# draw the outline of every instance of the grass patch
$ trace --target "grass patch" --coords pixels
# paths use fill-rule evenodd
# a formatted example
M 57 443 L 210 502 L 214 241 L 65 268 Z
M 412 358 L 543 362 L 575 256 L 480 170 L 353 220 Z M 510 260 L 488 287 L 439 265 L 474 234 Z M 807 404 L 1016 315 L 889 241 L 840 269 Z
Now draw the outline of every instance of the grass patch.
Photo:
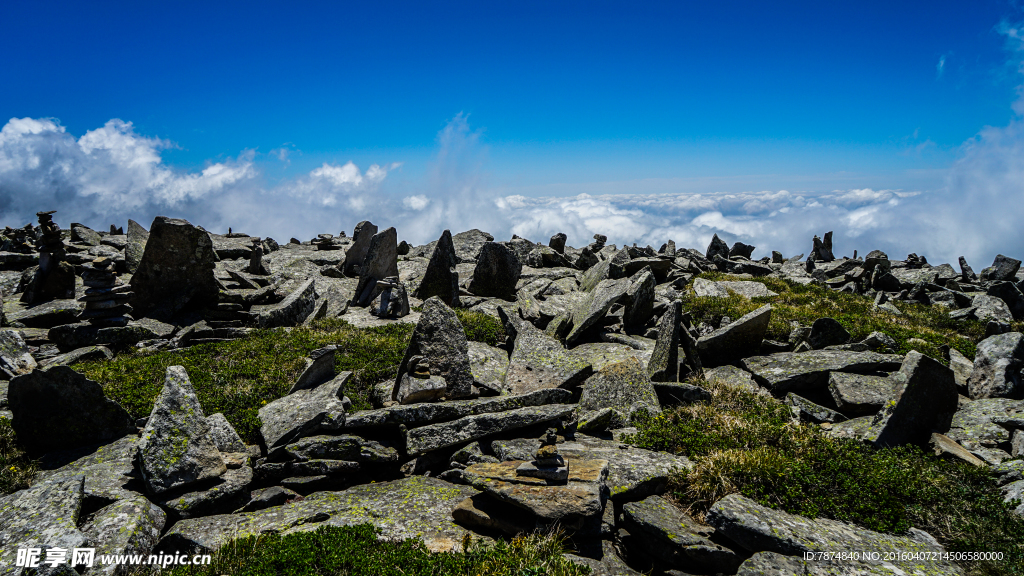
M 275 534 L 247 537 L 228 543 L 215 553 L 211 565 L 178 567 L 166 573 L 170 576 L 310 576 L 333 575 L 360 576 L 437 576 L 448 575 L 541 576 L 582 576 L 590 573 L 589 568 L 572 563 L 562 556 L 562 544 L 558 538 L 537 536 L 518 537 L 510 542 L 501 541 L 493 545 L 470 545 L 468 552 L 430 553 L 419 540 L 390 541 L 377 539 L 378 531 L 371 524 L 346 527 L 321 527 L 315 531 L 282 536 Z
M 641 447 L 686 455 L 696 464 L 690 472 L 673 476 L 668 487 L 679 504 L 700 518 L 715 501 L 730 493 L 740 493 L 768 507 L 810 517 L 826 517 L 886 533 L 901 533 L 913 526 L 931 533 L 950 551 L 1002 551 L 1007 559 L 1001 562 L 976 562 L 967 566 L 971 575 L 998 576 L 1024 573 L 1024 519 L 1012 514 L 1012 507 L 1004 502 L 989 470 L 940 459 L 913 446 L 878 450 L 855 441 L 831 439 L 816 427 L 791 423 L 787 407 L 777 400 L 717 382 L 697 382 L 711 391 L 711 400 L 667 410 L 662 415 L 640 419 L 637 434 L 627 440 Z
M 37 470 L 37 463 L 27 458 L 24 452 L 18 448 L 14 431 L 8 419 L 0 417 L 0 495 L 5 495 L 28 487 Z
M 463 326 L 468 340 L 485 343 L 491 346 L 499 346 L 505 343 L 506 334 L 502 323 L 497 319 L 485 313 L 466 309 L 456 308 L 455 312 Z
M 735 320 L 767 303 L 772 305 L 772 316 L 766 335 L 768 339 L 786 341 L 791 330 L 791 320 L 807 326 L 822 317 L 830 317 L 842 324 L 855 340 L 862 339 L 872 332 L 877 331 L 887 334 L 897 342 L 897 353 L 902 354 L 915 350 L 935 358 L 943 358 L 938 348 L 944 344 L 956 349 L 969 358 L 974 357 L 976 343 L 984 337 L 986 325 L 977 321 L 957 321 L 950 319 L 946 308 L 898 301 L 892 302 L 904 315 L 893 315 L 874 308 L 873 301 L 861 295 L 840 292 L 812 284 L 802 285 L 776 278 L 756 278 L 751 280 L 764 284 L 779 296 L 748 299 L 733 293 L 728 298 L 697 297 L 690 290 L 682 297 L 684 311 L 690 313 L 695 322 L 703 321 L 716 326 L 724 315 Z M 720 273 L 706 273 L 699 276 L 711 280 L 737 279 Z M 1024 324 L 1014 323 L 1014 330 L 1024 329 Z M 925 342 L 911 342 L 914 338 Z

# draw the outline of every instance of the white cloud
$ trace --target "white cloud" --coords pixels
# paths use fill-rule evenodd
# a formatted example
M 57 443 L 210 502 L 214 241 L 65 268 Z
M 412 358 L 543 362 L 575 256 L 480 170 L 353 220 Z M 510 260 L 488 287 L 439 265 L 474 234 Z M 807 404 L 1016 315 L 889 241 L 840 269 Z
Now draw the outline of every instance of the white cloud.
M 944 72 L 946 61 L 946 56 L 942 55 L 939 60 L 936 66 L 936 72 L 937 78 L 941 78 Z
M 430 199 L 423 195 L 406 196 L 403 200 L 403 205 L 412 210 L 419 211 L 425 209 L 430 202 Z

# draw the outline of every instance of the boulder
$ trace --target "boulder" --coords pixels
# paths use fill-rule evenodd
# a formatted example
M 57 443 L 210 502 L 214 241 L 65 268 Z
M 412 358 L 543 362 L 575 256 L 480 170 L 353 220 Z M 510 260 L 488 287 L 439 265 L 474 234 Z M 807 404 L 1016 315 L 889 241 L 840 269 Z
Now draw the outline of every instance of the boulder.
M 1001 281 L 990 284 L 987 289 L 987 295 L 1001 299 L 1007 306 L 1011 313 L 1014 320 L 1019 320 L 1024 319 L 1024 295 L 1013 282 Z
M 913 530 L 906 536 L 882 534 L 848 524 L 823 518 L 811 519 L 768 508 L 738 494 L 731 494 L 716 502 L 707 513 L 707 521 L 718 533 L 752 553 L 767 552 L 796 556 L 807 552 L 866 551 L 899 550 L 901 557 L 891 558 L 881 555 L 861 555 L 857 558 L 837 558 L 831 562 L 850 572 L 828 572 L 834 574 L 889 574 L 885 567 L 893 567 L 907 574 L 922 573 L 953 576 L 963 574 L 958 566 L 938 555 L 922 560 L 915 553 L 944 551 L 931 537 L 922 532 Z M 799 574 L 803 572 L 780 572 L 784 574 Z M 741 569 L 741 573 L 757 573 Z
M 261 407 L 258 412 L 262 425 L 260 429 L 268 450 L 278 446 L 292 443 L 301 438 L 323 432 L 337 431 L 345 427 L 344 386 L 351 376 L 352 372 L 343 372 L 330 381 L 312 389 L 300 390 L 271 402 Z
M 100 447 L 88 447 L 47 454 L 43 460 L 43 469 L 38 472 L 36 481 L 56 482 L 85 477 L 84 496 L 88 508 L 97 509 L 119 500 L 133 498 L 145 491 L 145 486 L 139 479 L 135 467 L 135 459 L 137 452 L 138 436 L 130 435 Z
M 571 404 L 551 404 L 540 406 L 530 406 L 497 413 L 488 413 L 466 416 L 457 420 L 408 429 L 405 434 L 406 449 L 409 455 L 418 455 L 431 451 L 483 438 L 490 435 L 544 423 L 567 421 L 572 417 L 576 407 Z
M 709 260 L 713 261 L 715 256 L 717 255 L 727 259 L 729 256 L 729 246 L 714 233 L 713 237 L 708 246 L 705 253 L 705 257 Z
M 211 415 L 207 418 L 207 422 L 210 428 L 210 436 L 218 450 L 223 453 L 243 453 L 248 451 L 248 447 L 242 440 L 233 427 L 227 420 L 223 413 L 219 413 Z
M 436 401 L 444 397 L 447 391 L 447 384 L 444 378 L 439 376 L 431 376 L 423 377 L 409 373 L 405 373 L 393 389 L 393 399 L 402 405 Z
M 829 376 L 828 389 L 839 411 L 850 417 L 876 414 L 895 394 L 895 386 L 894 381 L 887 377 L 841 372 L 831 372 Z
M 102 327 L 86 322 L 61 325 L 50 329 L 47 337 L 62 350 L 72 350 L 96 346 L 105 346 L 116 349 L 125 349 L 145 340 L 168 338 L 171 333 L 163 331 L 162 326 L 174 331 L 174 327 L 151 319 L 145 318 L 145 322 L 152 320 L 153 325 L 139 321 L 131 321 L 125 326 Z
M 808 342 L 814 350 L 818 350 L 826 348 L 828 346 L 847 344 L 851 338 L 850 333 L 837 321 L 831 318 L 818 318 L 812 325 L 810 334 L 808 338 Z
M 37 363 L 25 343 L 18 330 L 0 330 L 0 375 L 7 379 L 13 378 L 20 375 L 27 374 L 36 369 Z
M 482 247 L 468 289 L 472 293 L 479 296 L 503 298 L 510 301 L 515 299 L 515 288 L 522 272 L 522 264 L 513 251 L 504 244 L 492 242 L 487 242 Z
M 1017 332 L 1009 332 L 988 337 L 978 344 L 972 370 L 967 384 L 970 397 L 974 399 L 999 397 L 1010 398 L 1021 398 L 1024 394 L 1020 371 L 1024 363 L 1024 334 Z
M 509 394 L 517 395 L 547 388 L 569 388 L 579 386 L 593 371 L 591 363 L 567 351 L 558 340 L 537 329 L 528 323 L 521 321 L 515 329 L 515 342 L 505 377 L 504 388 Z
M 185 369 L 180 366 L 172 366 L 167 368 L 164 386 L 156 401 L 138 445 L 138 459 L 140 471 L 150 493 L 158 495 L 176 489 L 192 486 L 217 477 L 228 471 L 211 434 L 211 430 Z
M 999 254 L 995 258 L 992 265 L 982 270 L 979 278 L 983 282 L 1014 281 L 1017 273 L 1020 267 L 1022 261 Z
M 972 314 L 974 318 L 982 322 L 986 322 L 993 320 L 999 322 L 1008 323 L 1013 321 L 1013 315 L 1006 303 L 1001 299 L 996 297 L 982 294 L 974 297 L 971 306 L 973 310 Z
M 506 351 L 480 342 L 468 341 L 468 353 L 471 372 L 476 386 L 497 393 L 501 393 L 509 364 L 509 356 Z
M 729 251 L 728 258 L 739 257 L 751 259 L 752 253 L 756 247 L 739 242 L 735 242 Z
M 958 390 L 961 394 L 968 395 L 968 384 L 969 378 L 973 370 L 973 361 L 967 358 L 955 348 L 950 348 L 949 352 L 950 360 L 949 366 L 953 370 Z
M 101 242 L 101 237 L 97 232 L 81 224 L 75 223 L 70 224 L 71 237 L 71 241 L 89 246 L 99 246 Z
M 418 286 L 413 293 L 414 297 L 424 300 L 436 296 L 447 305 L 453 307 L 459 305 L 458 278 L 456 267 L 459 263 L 450 231 L 446 229 L 439 238 Z
M 360 268 L 365 258 L 370 246 L 371 240 L 378 232 L 378 227 L 368 221 L 361 221 L 355 226 L 353 236 L 353 242 L 346 252 L 343 267 L 343 273 L 350 277 L 359 275 Z
M 835 350 L 780 353 L 769 356 L 747 358 L 743 360 L 743 367 L 753 374 L 756 381 L 774 393 L 780 395 L 790 391 L 813 390 L 820 390 L 827 386 L 829 374 L 833 372 L 872 373 L 883 371 L 893 371 L 899 369 L 903 360 L 901 356 L 864 352 L 855 352 Z
M 907 444 L 926 445 L 933 432 L 947 432 L 958 404 L 958 397 L 952 370 L 935 360 L 916 351 L 911 351 L 905 358 L 900 370 L 891 376 L 894 387 L 894 396 L 873 419 L 871 428 L 864 438 L 879 447 L 891 447 Z
M 81 529 L 88 537 L 92 546 L 96 548 L 96 555 L 139 555 L 147 557 L 158 542 L 166 521 L 166 513 L 140 495 L 117 501 L 95 512 L 87 523 Z M 126 564 L 99 564 L 89 573 L 116 576 L 128 574 L 132 571 L 132 567 Z
M 572 329 L 566 337 L 566 345 L 570 346 L 580 340 L 589 329 L 597 325 L 605 316 L 616 302 L 625 295 L 630 286 L 629 280 L 624 279 L 612 280 L 603 280 L 591 291 L 587 293 L 574 308 L 571 315 Z
M 312 351 L 304 361 L 304 369 L 290 389 L 289 394 L 302 389 L 310 389 L 330 380 L 336 376 L 335 362 L 336 358 L 336 346 L 329 346 Z
M 247 465 L 230 469 L 215 479 L 190 491 L 187 487 L 153 497 L 152 499 L 175 518 L 191 518 L 231 512 L 246 504 L 250 498 L 249 486 L 253 481 L 255 471 Z
M 82 512 L 84 478 L 78 477 L 60 481 L 36 483 L 30 488 L 0 498 L 0 573 L 20 576 L 29 572 L 16 566 L 16 552 L 21 548 L 59 547 L 69 550 L 78 547 L 85 547 L 92 544 L 90 538 L 77 527 Z
M 13 427 L 20 443 L 32 454 L 109 442 L 136 431 L 134 420 L 117 402 L 106 397 L 100 385 L 66 366 L 55 366 L 16 377 L 10 381 L 7 401 L 13 416 Z
M 651 414 L 661 412 L 657 394 L 643 365 L 635 357 L 624 361 L 607 365 L 586 380 L 582 388 L 582 394 L 579 401 L 579 408 L 582 415 L 603 409 L 612 409 L 618 413 L 618 422 L 624 423 L 629 422 L 629 417 L 639 404 L 645 405 Z
M 809 422 L 817 424 L 826 423 L 836 423 L 846 421 L 847 417 L 835 411 L 823 406 L 817 404 L 801 396 L 791 392 L 786 395 L 784 402 L 790 406 L 791 411 L 795 417 L 804 422 Z
M 403 379 L 410 371 L 412 360 L 417 357 L 429 366 L 429 375 L 443 377 L 447 387 L 447 396 L 452 399 L 466 398 L 473 396 L 473 376 L 470 365 L 467 341 L 463 327 L 455 312 L 435 296 L 424 302 L 422 312 L 398 370 L 393 396 L 393 400 L 398 400 L 398 395 Z
M 236 512 L 253 512 L 282 505 L 297 498 L 301 500 L 300 495 L 292 490 L 278 486 L 259 489 L 251 491 L 250 499 L 248 503 Z
M 657 382 L 676 382 L 679 378 L 679 361 L 678 354 L 680 343 L 681 317 L 682 304 L 680 300 L 674 300 L 660 320 L 658 326 L 658 337 L 647 368 L 651 380 Z
M 128 220 L 127 241 L 125 248 L 125 261 L 128 273 L 133 274 L 137 271 L 146 247 L 150 234 L 138 223 L 130 219 Z
M 1001 398 L 983 398 L 966 403 L 954 414 L 949 431 L 945 434 L 969 450 L 976 451 L 980 448 L 997 448 L 1007 450 L 1011 448 L 1011 429 L 1024 429 L 1024 401 Z
M 257 325 L 262 328 L 269 328 L 300 325 L 314 311 L 317 295 L 314 279 L 310 278 L 302 283 L 279 303 L 270 305 L 253 305 L 249 311 L 254 315 Z
M 157 216 L 151 226 L 150 235 L 138 267 L 131 279 L 133 295 L 129 303 L 136 314 L 141 315 L 155 307 L 168 314 L 173 314 L 187 307 L 203 307 L 217 302 L 219 288 L 214 272 L 216 257 L 210 235 L 202 229 L 195 227 L 185 220 Z
M 771 305 L 767 304 L 733 322 L 698 339 L 697 344 L 697 349 L 702 365 L 711 367 L 726 364 L 738 359 L 756 354 L 759 349 L 771 317 Z
M 508 395 L 470 400 L 418 404 L 359 411 L 348 416 L 344 426 L 345 430 L 355 430 L 387 427 L 398 428 L 401 424 L 411 428 L 439 422 L 451 421 L 474 415 L 503 412 L 530 406 L 541 406 L 547 404 L 564 404 L 569 402 L 572 396 L 571 391 L 555 388 L 538 390 L 520 395 Z
M 323 435 L 303 438 L 292 444 L 275 448 L 268 453 L 267 460 L 273 462 L 292 460 L 300 462 L 314 460 L 335 460 L 374 464 L 395 463 L 399 458 L 399 452 L 388 443 L 369 440 L 353 435 L 345 435 L 331 436 Z
M 75 363 L 94 360 L 109 360 L 113 358 L 113 352 L 108 348 L 104 346 L 85 346 L 57 356 L 45 360 L 40 364 L 44 367 L 62 365 L 71 365 Z
M 364 307 L 370 304 L 384 289 L 378 286 L 378 282 L 390 277 L 399 277 L 397 262 L 397 231 L 392 227 L 381 232 L 373 235 L 359 269 L 359 280 L 356 287 L 353 300 L 357 306 Z
M 630 534 L 630 543 L 636 546 L 642 554 L 655 558 L 671 567 L 690 570 L 694 568 L 711 573 L 733 573 L 744 559 L 742 555 L 710 540 L 714 533 L 714 528 L 699 523 L 662 496 L 651 496 L 641 501 L 625 503 L 622 508 L 622 525 Z
M 648 267 L 639 272 L 630 280 L 630 284 L 624 296 L 624 300 L 628 303 L 625 307 L 623 313 L 623 325 L 628 328 L 643 328 L 652 317 L 655 298 L 655 289 L 656 283 L 654 275 Z

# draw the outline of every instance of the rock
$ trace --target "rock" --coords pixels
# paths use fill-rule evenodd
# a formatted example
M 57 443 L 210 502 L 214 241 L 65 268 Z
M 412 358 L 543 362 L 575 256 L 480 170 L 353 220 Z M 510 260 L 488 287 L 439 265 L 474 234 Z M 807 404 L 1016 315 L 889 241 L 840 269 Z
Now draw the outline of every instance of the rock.
M 767 388 L 774 394 L 783 394 L 792 391 L 823 389 L 828 383 L 829 373 L 835 372 L 868 373 L 897 370 L 902 364 L 902 358 L 897 355 L 889 355 L 870 352 L 857 352 L 825 350 L 796 353 L 781 353 L 770 356 L 747 358 L 743 360 L 743 367 L 753 374 L 756 381 Z
M 249 485 L 253 482 L 254 470 L 247 465 L 228 470 L 214 480 L 191 491 L 187 488 L 177 490 L 155 497 L 154 501 L 176 518 L 191 518 L 231 512 L 244 505 L 249 499 Z
M 550 238 L 548 246 L 552 249 L 559 253 L 564 253 L 565 243 L 568 237 L 563 233 L 557 233 Z
M 973 361 L 967 358 L 954 348 L 950 348 L 949 352 L 950 358 L 950 367 L 953 371 L 957 387 L 959 393 L 967 394 L 969 377 L 973 371 Z
M 319 433 L 341 430 L 345 425 L 345 410 L 342 400 L 344 396 L 344 386 L 352 375 L 352 372 L 343 372 L 330 381 L 312 389 L 300 390 L 265 405 L 259 409 L 259 415 L 262 425 L 260 429 L 268 450 L 278 446 L 292 443 L 301 438 Z
M 130 282 L 133 292 L 130 304 L 133 310 L 140 315 L 157 306 L 167 313 L 174 314 L 186 307 L 202 307 L 217 302 L 219 288 L 214 273 L 216 257 L 210 236 L 207 232 L 193 226 L 185 220 L 157 216 L 151 225 L 150 236 L 138 267 Z
M 601 553 L 588 556 L 581 556 L 573 554 L 562 555 L 575 563 L 590 567 L 590 576 L 641 576 L 641 573 L 630 568 L 617 554 L 615 544 L 607 540 L 601 540 Z
M 30 328 L 49 328 L 75 322 L 83 306 L 75 300 L 65 299 L 59 299 L 41 303 L 30 307 L 20 303 L 8 302 L 9 307 L 5 311 L 8 323 L 17 323 Z
M 649 268 L 645 268 L 632 278 L 624 298 L 628 303 L 623 312 L 623 326 L 630 328 L 644 327 L 653 314 L 656 280 Z
M 399 384 L 395 386 L 393 399 L 399 403 L 404 405 L 422 402 L 430 402 L 438 400 L 447 394 L 447 385 L 445 379 L 438 376 L 418 377 L 406 372 L 401 378 Z
M 69 550 L 78 547 L 85 547 L 92 544 L 88 536 L 77 528 L 82 508 L 84 478 L 79 477 L 60 481 L 38 483 L 29 488 L 0 498 L 0 547 L 4 552 L 0 557 L 0 574 L 20 575 L 29 572 L 15 566 L 16 551 L 21 548 L 59 547 Z
M 222 413 L 217 413 L 207 417 L 207 422 L 210 428 L 210 436 L 218 450 L 223 453 L 240 453 L 248 451 L 248 447 L 242 440 L 233 427 Z
M 114 356 L 110 349 L 104 346 L 85 346 L 87 347 L 78 348 L 70 352 L 58 355 L 43 361 L 41 364 L 43 367 L 54 366 L 67 366 L 79 362 L 95 360 L 110 360 Z
M 416 455 L 478 439 L 500 432 L 505 432 L 547 422 L 568 420 L 574 412 L 576 405 L 564 404 L 553 404 L 541 406 L 529 406 L 498 413 L 489 413 L 466 416 L 453 421 L 435 424 L 409 429 L 405 432 L 406 448 L 409 455 Z
M 412 360 L 417 357 L 429 367 L 429 375 L 441 377 L 446 383 L 448 397 L 452 399 L 467 398 L 473 395 L 473 376 L 470 366 L 467 340 L 461 323 L 455 312 L 435 296 L 423 303 L 423 311 L 417 324 L 398 370 L 393 399 L 398 401 L 398 395 L 403 379 L 410 371 Z
M 859 555 L 859 559 L 842 558 L 843 569 L 850 572 L 830 572 L 834 574 L 857 574 L 852 569 L 859 569 L 861 574 L 885 574 L 885 566 L 891 566 L 907 574 L 919 573 L 951 575 L 961 575 L 960 568 L 938 555 L 937 559 L 919 560 L 913 554 L 917 552 L 940 552 L 945 551 L 927 537 L 896 536 L 878 533 L 829 519 L 811 519 L 768 508 L 737 494 L 731 494 L 716 502 L 707 513 L 707 522 L 721 534 L 750 552 L 772 552 L 789 555 L 800 555 L 806 552 L 865 551 L 899 550 L 903 554 L 910 554 L 913 559 L 878 557 Z M 741 568 L 741 573 L 752 574 L 756 573 Z M 802 572 L 781 572 L 781 574 L 799 574 Z M 925 534 L 918 531 L 910 534 Z
M 579 386 L 593 371 L 591 363 L 565 350 L 559 341 L 525 322 L 521 322 L 515 330 L 515 341 L 504 383 L 504 389 L 510 394 L 516 395 L 548 388 L 569 388 Z
M 630 543 L 634 543 L 640 552 L 657 559 L 671 567 L 700 570 L 715 573 L 733 573 L 743 560 L 743 556 L 710 540 L 715 530 L 709 526 L 700 524 L 667 500 L 659 496 L 650 496 L 642 501 L 625 503 L 622 509 L 622 524 L 630 534 Z
M 709 280 L 702 278 L 695 278 L 691 286 L 695 295 L 699 297 L 704 297 L 725 298 L 729 296 L 729 291 L 719 282 Z
M 713 262 L 715 254 L 727 259 L 729 256 L 729 250 L 728 245 L 715 234 L 714 235 L 705 252 L 705 257 Z
M 999 397 L 1012 398 L 1021 398 L 1024 394 L 1020 371 L 1024 363 L 1024 335 L 1016 331 L 987 337 L 978 344 L 972 370 L 967 384 L 971 399 Z
M 125 254 L 125 261 L 128 273 L 133 274 L 137 271 L 146 247 L 147 242 L 150 235 L 142 226 L 133 220 L 129 219 L 127 234 L 126 238 L 127 242 L 124 250 Z
M 330 380 L 336 376 L 335 362 L 336 356 L 336 346 L 329 346 L 312 351 L 309 357 L 305 359 L 305 365 L 303 371 L 289 391 L 289 395 L 298 390 L 314 388 L 319 385 Z
M 19 332 L 7 329 L 9 330 L 0 330 L 0 375 L 8 379 L 31 372 L 37 367 L 37 363 L 25 343 Z
M 134 420 L 118 403 L 106 397 L 100 385 L 66 366 L 55 366 L 16 377 L 10 381 L 8 392 L 8 404 L 13 415 L 13 427 L 20 443 L 30 452 L 38 453 L 110 442 L 135 431 Z
M 995 258 L 991 266 L 982 270 L 979 278 L 983 282 L 1014 281 L 1017 273 L 1020 267 L 1022 261 L 999 254 Z
M 268 305 L 255 305 L 251 307 L 250 311 L 255 317 L 256 324 L 262 328 L 268 328 L 300 325 L 314 311 L 317 295 L 314 279 L 310 278 L 301 284 L 295 289 L 282 301 L 276 304 Z
M 420 404 L 359 411 L 348 416 L 344 426 L 346 430 L 355 430 L 367 428 L 396 427 L 404 425 L 410 428 L 435 423 L 455 420 L 474 415 L 509 411 L 528 406 L 541 406 L 547 404 L 564 404 L 570 401 L 572 394 L 569 390 L 555 389 L 542 389 L 520 395 L 509 395 L 471 400 Z
M 180 366 L 172 366 L 167 368 L 164 386 L 156 401 L 138 444 L 139 468 L 150 493 L 159 495 L 171 490 L 192 486 L 223 474 L 228 470 L 212 437 L 209 425 L 184 368 Z
M 876 414 L 895 394 L 895 383 L 887 377 L 839 372 L 831 372 L 829 376 L 828 389 L 839 411 L 850 417 Z
M 977 295 L 972 300 L 973 315 L 976 319 L 982 322 L 993 320 L 1000 322 L 1008 323 L 1013 321 L 1013 315 L 1009 308 L 1003 300 L 989 295 Z
M 303 500 L 254 512 L 204 517 L 178 521 L 165 535 L 157 549 L 193 554 L 213 552 L 232 539 L 274 531 L 283 535 L 313 531 L 322 526 L 347 526 L 370 523 L 381 530 L 381 537 L 392 539 L 419 538 L 433 552 L 459 551 L 467 531 L 452 522 L 450 513 L 460 502 L 478 492 L 474 489 L 423 476 L 413 476 L 405 479 L 359 485 L 340 492 L 320 492 L 306 496 Z
M 470 367 L 474 380 L 474 384 L 478 387 L 486 389 L 499 394 L 503 389 L 503 384 L 509 364 L 509 357 L 506 351 L 480 342 L 468 341 L 468 352 Z
M 1024 428 L 1024 401 L 1001 398 L 985 398 L 969 402 L 956 412 L 946 435 L 973 452 L 982 447 L 1009 449 L 1011 440 L 1009 429 Z
M 771 317 L 771 305 L 767 304 L 733 322 L 697 340 L 697 349 L 703 366 L 717 366 L 729 363 L 737 359 L 756 354 L 766 331 Z
M 166 513 L 140 495 L 128 499 L 120 500 L 95 512 L 89 522 L 82 526 L 81 532 L 85 533 L 96 550 L 96 555 L 135 555 L 148 556 L 158 542 L 166 521 Z M 119 575 L 131 573 L 132 567 L 126 564 L 99 564 L 89 574 Z
M 786 394 L 785 403 L 789 405 L 794 416 L 802 421 L 819 424 L 824 422 L 833 423 L 846 421 L 847 417 L 829 408 L 818 405 L 803 397 L 790 392 Z
M 929 446 L 933 451 L 936 456 L 959 459 L 964 462 L 977 466 L 986 466 L 985 462 L 972 454 L 955 441 L 944 434 L 936 433 L 932 433 L 929 440 Z
M 721 382 L 734 387 L 745 388 L 760 391 L 761 389 L 755 382 L 751 373 L 735 366 L 728 365 L 717 367 L 704 370 L 705 378 L 708 382 L 716 381 Z
M 959 403 L 952 371 L 937 361 L 912 350 L 905 358 L 900 370 L 891 376 L 894 387 L 894 396 L 873 419 L 871 429 L 865 436 L 865 440 L 873 442 L 877 447 L 890 447 L 908 444 L 925 445 L 934 431 L 942 432 L 947 430 Z
M 254 512 L 281 505 L 300 497 L 299 494 L 289 489 L 278 486 L 273 487 L 258 489 L 251 492 L 250 501 L 237 512 Z
M 1012 315 L 1014 320 L 1019 320 L 1024 319 L 1024 295 L 1013 282 L 1000 281 L 990 284 L 987 289 L 987 295 L 1001 299 L 1006 304 Z
M 875 331 L 871 333 L 860 342 L 864 344 L 874 351 L 880 351 L 878 350 L 889 352 L 893 351 L 897 348 L 897 344 L 893 338 L 882 332 Z
M 739 257 L 750 259 L 752 254 L 756 247 L 739 242 L 735 242 L 729 251 L 728 258 Z
M 638 403 L 649 407 L 651 413 L 659 413 L 661 409 L 657 394 L 643 365 L 635 357 L 625 361 L 607 365 L 584 382 L 582 394 L 579 401 L 579 408 L 582 414 L 608 408 L 618 411 L 620 422 L 628 422 L 630 414 Z
M 740 295 L 748 299 L 770 297 L 777 296 L 778 294 L 768 289 L 766 285 L 760 282 L 748 281 L 716 281 L 717 287 L 724 288 L 727 292 L 732 292 Z
M 48 338 L 61 349 L 70 350 L 102 345 L 117 349 L 124 349 L 132 346 L 141 341 L 165 338 L 170 336 L 154 330 L 160 328 L 141 321 L 134 321 L 125 326 L 104 327 L 93 325 L 87 322 L 68 324 L 51 328 L 48 333 Z M 173 331 L 174 327 L 154 320 L 152 324 L 160 324 L 169 328 Z
M 581 339 L 588 330 L 599 323 L 618 300 L 624 296 L 630 285 L 629 281 L 624 279 L 616 280 L 602 280 L 592 291 L 587 293 L 574 308 L 571 315 L 572 329 L 566 337 L 566 345 L 571 346 Z
M 413 292 L 413 296 L 425 301 L 431 297 L 436 296 L 447 305 L 453 307 L 459 305 L 458 282 L 458 274 L 455 269 L 459 262 L 455 251 L 455 247 L 449 230 L 445 230 L 437 242 L 428 264 L 417 289 Z
M 849 342 L 851 338 L 850 334 L 840 323 L 833 319 L 826 317 L 817 319 L 812 325 L 808 341 L 812 348 L 818 350 L 823 349 L 828 346 L 845 344 Z
M 373 235 L 359 270 L 359 280 L 354 293 L 354 304 L 361 307 L 368 306 L 384 289 L 377 283 L 388 278 L 399 276 L 397 261 L 397 231 L 391 227 L 381 232 Z
M 462 473 L 471 486 L 500 501 L 517 507 L 530 513 L 539 527 L 550 527 L 557 524 L 566 529 L 579 530 L 587 520 L 599 517 L 604 508 L 602 489 L 608 474 L 608 463 L 603 460 L 577 460 L 570 464 L 568 482 L 563 485 L 550 485 L 544 480 L 517 475 L 516 470 L 525 462 L 512 460 L 498 463 L 480 463 L 469 466 Z
M 268 453 L 267 461 L 272 462 L 291 460 L 302 462 L 312 460 L 337 460 L 373 464 L 395 463 L 399 458 L 398 451 L 388 443 L 369 440 L 353 435 L 340 435 L 338 436 L 316 436 L 303 438 L 292 444 L 275 448 Z
M 85 477 L 84 494 L 86 504 L 89 509 L 97 509 L 119 500 L 133 498 L 145 490 L 145 485 L 139 480 L 135 467 L 135 459 L 137 451 L 138 437 L 131 434 L 104 446 L 88 447 L 48 453 L 43 459 L 42 464 L 43 469 L 38 472 L 36 481 L 56 482 Z
M 488 531 L 495 530 L 511 536 L 532 532 L 538 527 L 535 520 L 527 517 L 517 507 L 495 499 L 485 494 L 478 494 L 462 500 L 452 511 L 452 518 L 458 524 Z
M 101 242 L 101 237 L 97 232 L 83 225 L 77 223 L 73 223 L 70 225 L 71 235 L 71 241 L 90 246 L 99 246 Z
M 346 256 L 343 267 L 343 273 L 347 276 L 357 276 L 360 272 L 360 268 L 366 256 L 372 239 L 378 232 L 378 227 L 368 221 L 361 221 L 355 226 L 353 236 L 353 242 L 346 252 Z
M 511 301 L 515 299 L 515 288 L 522 272 L 522 264 L 513 251 L 503 244 L 492 242 L 486 242 L 481 249 L 468 289 L 474 295 L 496 297 Z
M 675 300 L 661 318 L 658 325 L 658 337 L 647 368 L 651 380 L 657 382 L 676 382 L 679 378 L 679 363 L 678 352 L 680 344 L 681 316 L 682 305 L 680 300 Z

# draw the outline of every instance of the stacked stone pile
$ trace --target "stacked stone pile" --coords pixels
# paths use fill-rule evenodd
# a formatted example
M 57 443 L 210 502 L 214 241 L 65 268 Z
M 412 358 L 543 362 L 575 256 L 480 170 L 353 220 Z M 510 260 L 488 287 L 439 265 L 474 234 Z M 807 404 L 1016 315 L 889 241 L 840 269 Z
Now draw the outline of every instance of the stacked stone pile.
M 133 294 L 130 286 L 118 283 L 117 276 L 112 267 L 113 262 L 106 258 L 97 258 L 81 274 L 83 282 L 86 287 L 85 293 L 78 301 L 85 303 L 85 308 L 78 317 L 94 326 L 103 327 L 123 327 L 127 325 L 132 308 L 128 303 Z

